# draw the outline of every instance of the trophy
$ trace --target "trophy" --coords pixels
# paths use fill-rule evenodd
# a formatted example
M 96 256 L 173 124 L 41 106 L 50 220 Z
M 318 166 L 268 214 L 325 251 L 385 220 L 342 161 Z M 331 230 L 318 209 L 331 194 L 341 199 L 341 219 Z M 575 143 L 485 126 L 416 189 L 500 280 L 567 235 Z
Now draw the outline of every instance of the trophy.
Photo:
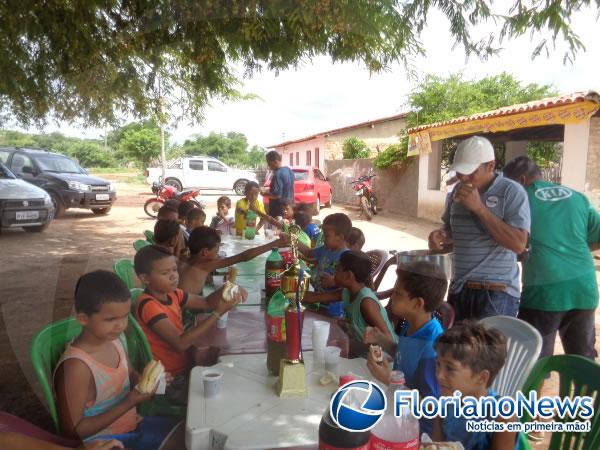
M 301 230 L 297 225 L 291 225 L 288 230 L 292 252 L 292 264 L 289 269 L 282 274 L 281 281 L 281 287 L 284 294 L 290 303 L 285 312 L 286 330 L 287 359 L 280 360 L 280 376 L 276 386 L 278 396 L 285 396 L 298 395 L 307 396 L 305 369 L 302 353 L 301 343 L 303 319 L 303 309 L 301 301 L 307 289 L 310 276 L 300 266 L 298 256 L 298 237 Z

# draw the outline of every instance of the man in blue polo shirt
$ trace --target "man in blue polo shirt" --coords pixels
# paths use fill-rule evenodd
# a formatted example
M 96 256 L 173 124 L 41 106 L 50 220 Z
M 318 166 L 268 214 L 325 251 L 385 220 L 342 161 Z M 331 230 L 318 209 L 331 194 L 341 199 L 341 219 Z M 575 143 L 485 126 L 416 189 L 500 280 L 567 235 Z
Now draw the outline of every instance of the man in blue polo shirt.
M 283 217 L 283 205 L 293 203 L 294 199 L 294 175 L 290 168 L 282 165 L 281 155 L 275 151 L 271 151 L 266 154 L 266 160 L 269 168 L 273 173 L 269 190 L 262 193 L 265 196 L 269 197 L 269 215 L 272 217 Z
M 448 301 L 455 309 L 457 320 L 482 318 L 497 315 L 517 316 L 520 294 L 519 271 L 516 257 L 526 249 L 530 227 L 530 211 L 527 195 L 522 186 L 495 171 L 495 158 L 493 146 L 486 138 L 475 136 L 461 142 L 457 149 L 451 169 L 456 172 L 459 183 L 447 197 L 445 211 L 442 217 L 443 228 L 435 230 L 429 235 L 429 246 L 432 251 L 440 253 L 453 252 L 453 277 L 450 285 Z

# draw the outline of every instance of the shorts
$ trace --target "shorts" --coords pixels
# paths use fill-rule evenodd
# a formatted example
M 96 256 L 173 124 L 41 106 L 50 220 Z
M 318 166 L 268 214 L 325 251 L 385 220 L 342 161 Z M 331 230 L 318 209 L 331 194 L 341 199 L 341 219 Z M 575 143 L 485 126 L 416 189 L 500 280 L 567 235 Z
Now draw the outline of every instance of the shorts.
M 482 290 L 478 289 L 463 288 L 462 290 L 454 294 L 448 294 L 448 303 L 455 309 L 455 322 L 469 319 L 476 320 L 492 316 L 505 315 L 515 317 L 518 311 L 519 299 L 501 291 Z

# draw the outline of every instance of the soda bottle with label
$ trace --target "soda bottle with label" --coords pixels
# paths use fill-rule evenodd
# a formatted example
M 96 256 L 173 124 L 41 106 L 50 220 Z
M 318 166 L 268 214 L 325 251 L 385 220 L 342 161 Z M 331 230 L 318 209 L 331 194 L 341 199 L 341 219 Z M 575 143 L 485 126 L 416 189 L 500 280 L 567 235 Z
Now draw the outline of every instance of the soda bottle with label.
M 281 276 L 285 269 L 285 263 L 278 250 L 275 247 L 271 252 L 265 263 L 265 290 L 266 304 L 268 305 L 270 299 L 277 290 L 281 288 Z
M 419 432 L 419 424 L 418 419 L 413 416 L 409 408 L 405 406 L 400 409 L 400 414 L 397 418 L 394 414 L 395 407 L 394 400 L 394 392 L 397 390 L 408 390 L 405 384 L 405 379 L 404 374 L 400 371 L 393 371 L 391 375 L 391 380 L 386 394 L 387 402 L 387 409 L 385 414 L 381 420 L 371 431 L 370 448 L 376 450 L 418 450 L 420 445 Z
M 244 235 L 246 239 L 254 239 L 256 234 L 257 218 L 257 214 L 250 210 L 246 211 L 246 221 Z

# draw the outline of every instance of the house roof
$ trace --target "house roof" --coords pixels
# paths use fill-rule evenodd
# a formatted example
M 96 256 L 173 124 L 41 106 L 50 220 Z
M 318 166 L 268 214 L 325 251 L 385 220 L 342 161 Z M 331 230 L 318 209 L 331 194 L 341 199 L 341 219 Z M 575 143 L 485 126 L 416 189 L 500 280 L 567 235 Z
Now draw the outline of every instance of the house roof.
M 555 97 L 551 97 L 520 104 L 517 104 L 467 116 L 463 116 L 445 121 L 442 121 L 411 128 L 407 130 L 408 134 L 413 134 L 421 131 L 467 122 L 511 115 L 542 110 L 558 106 L 562 106 L 587 101 L 589 102 L 600 103 L 600 96 L 597 92 L 590 90 Z
M 343 127 L 321 132 L 305 137 L 294 140 L 287 141 L 277 144 L 268 146 L 267 148 L 272 148 L 283 147 L 292 144 L 310 140 L 320 137 L 327 136 L 354 129 L 386 122 L 404 118 L 409 112 L 404 112 L 399 114 L 356 124 Z

